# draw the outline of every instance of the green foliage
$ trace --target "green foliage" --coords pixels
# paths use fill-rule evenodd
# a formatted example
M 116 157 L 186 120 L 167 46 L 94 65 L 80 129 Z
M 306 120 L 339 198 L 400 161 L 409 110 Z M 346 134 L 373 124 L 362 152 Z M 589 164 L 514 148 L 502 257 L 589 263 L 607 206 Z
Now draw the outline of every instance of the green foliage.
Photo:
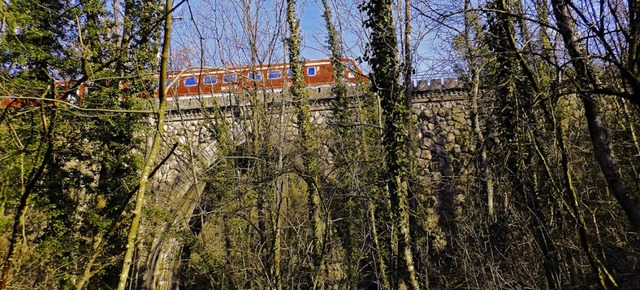
M 132 193 L 137 186 L 137 178 L 143 158 L 139 147 L 143 144 L 141 137 L 146 127 L 144 114 L 123 112 L 144 109 L 145 104 L 140 97 L 150 94 L 147 87 L 149 73 L 141 70 L 156 67 L 154 38 L 157 30 L 151 23 L 160 15 L 152 5 L 147 4 L 131 13 L 135 19 L 146 20 L 129 33 L 133 36 L 132 45 L 126 49 L 134 54 L 123 62 L 114 62 L 114 58 L 121 54 L 122 49 L 117 47 L 118 37 L 115 23 L 109 23 L 110 13 L 104 2 L 89 0 L 76 3 L 60 1 L 9 1 L 3 14 L 4 23 L 0 45 L 0 75 L 2 94 L 18 97 L 51 97 L 65 98 L 76 89 L 76 80 L 85 81 L 87 92 L 75 105 L 85 109 L 95 110 L 90 113 L 80 111 L 63 104 L 45 104 L 39 111 L 37 102 L 27 103 L 21 108 L 10 108 L 2 112 L 1 131 L 3 142 L 0 165 L 2 171 L 0 197 L 3 221 L 13 224 L 17 222 L 19 211 L 28 207 L 25 229 L 27 240 L 23 243 L 31 247 L 14 257 L 16 265 L 27 265 L 32 257 L 39 256 L 41 268 L 17 268 L 31 273 L 33 277 L 48 277 L 46 281 L 35 279 L 35 283 L 52 288 L 72 288 L 86 269 L 102 268 L 90 275 L 98 275 L 95 286 L 102 287 L 114 283 L 110 273 L 118 269 L 111 264 L 122 250 L 122 232 L 113 226 L 118 223 Z M 26 183 L 36 178 L 32 171 L 42 163 L 47 135 L 53 137 L 51 144 L 52 156 L 40 178 L 34 181 L 34 187 L 25 189 Z M 54 80 L 65 82 L 66 87 L 50 88 Z M 53 264 L 60 265 L 54 269 L 43 266 Z M 17 244 L 21 241 L 11 239 L 10 243 Z M 123 71 L 128 74 L 126 79 L 122 79 Z M 11 275 L 20 276 L 22 272 L 11 273 Z M 17 286 L 23 280 L 15 280 Z
M 70 48 L 64 44 L 77 38 L 76 28 L 73 24 L 78 10 L 73 8 L 70 3 L 63 1 L 10 1 L 7 6 L 4 16 L 6 22 L 0 43 L 0 60 L 3 72 L 12 77 L 20 76 L 26 79 L 32 79 L 42 82 L 48 81 L 47 73 L 52 74 L 68 75 L 78 71 L 69 65 L 78 64 L 74 59 L 74 55 Z

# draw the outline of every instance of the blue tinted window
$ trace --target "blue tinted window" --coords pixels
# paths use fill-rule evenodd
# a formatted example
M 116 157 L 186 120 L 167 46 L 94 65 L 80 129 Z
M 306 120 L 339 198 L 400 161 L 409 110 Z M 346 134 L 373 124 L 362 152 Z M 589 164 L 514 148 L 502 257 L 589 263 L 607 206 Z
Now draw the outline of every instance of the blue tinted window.
M 346 66 L 349 70 L 355 70 L 355 66 L 353 62 L 348 62 L 347 61 Z
M 269 71 L 268 74 L 268 79 L 278 79 L 282 77 L 282 75 L 281 71 L 275 70 L 273 71 Z
M 288 70 L 288 74 L 287 72 L 288 76 L 289 77 L 293 77 L 293 72 L 291 68 L 289 69 Z
M 184 85 L 187 86 L 194 86 L 198 84 L 198 81 L 196 77 L 189 77 L 184 80 Z
M 316 68 L 314 67 L 308 67 L 307 70 L 307 75 L 310 76 L 314 76 L 316 73 Z
M 223 82 L 228 83 L 232 82 L 236 82 L 237 78 L 237 75 L 235 74 L 225 74 L 223 77 Z
M 208 75 L 210 76 L 205 76 L 203 80 L 203 83 L 207 85 L 216 84 L 217 82 L 217 76 L 213 75 Z
M 261 80 L 262 78 L 262 73 L 260 72 L 256 72 L 255 74 L 252 72 L 251 71 L 248 75 L 248 78 L 252 80 Z
M 166 87 L 170 87 L 172 85 L 173 79 L 167 79 L 166 83 L 165 84 Z

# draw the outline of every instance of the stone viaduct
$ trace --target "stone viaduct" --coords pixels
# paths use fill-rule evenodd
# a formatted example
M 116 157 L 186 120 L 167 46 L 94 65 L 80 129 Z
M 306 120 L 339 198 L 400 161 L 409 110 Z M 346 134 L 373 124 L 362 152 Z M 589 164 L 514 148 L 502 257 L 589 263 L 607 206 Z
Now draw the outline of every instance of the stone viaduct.
M 248 117 L 253 106 L 246 95 L 230 94 L 213 98 L 189 98 L 171 99 L 163 134 L 163 149 L 158 159 L 166 158 L 155 174 L 146 207 L 152 209 L 156 208 L 167 216 L 162 222 L 143 225 L 140 236 L 146 237 L 138 246 L 138 260 L 139 286 L 150 289 L 174 289 L 173 280 L 174 269 L 179 266 L 181 243 L 174 233 L 185 230 L 206 184 L 201 176 L 214 169 L 219 158 L 217 145 L 212 135 L 211 127 L 215 122 L 213 106 L 217 106 L 223 113 L 229 125 L 234 144 L 242 144 L 252 129 Z M 447 176 L 460 175 L 458 163 L 472 146 L 467 146 L 472 131 L 469 117 L 467 96 L 452 78 L 443 80 L 419 81 L 415 87 L 412 103 L 412 115 L 414 122 L 413 138 L 421 177 L 433 187 L 451 186 L 446 181 Z M 314 124 L 321 128 L 326 127 L 331 114 L 330 87 L 310 89 L 311 117 Z M 269 111 L 283 116 L 286 124 L 286 138 L 292 140 L 296 134 L 290 100 L 273 101 L 276 95 L 281 96 L 281 92 L 272 92 L 263 95 Z M 463 201 L 464 197 L 449 199 L 450 206 L 456 211 L 456 205 Z M 419 202 L 434 203 L 439 198 L 433 195 L 432 200 L 422 200 Z M 355 88 L 350 88 L 350 94 L 358 94 Z

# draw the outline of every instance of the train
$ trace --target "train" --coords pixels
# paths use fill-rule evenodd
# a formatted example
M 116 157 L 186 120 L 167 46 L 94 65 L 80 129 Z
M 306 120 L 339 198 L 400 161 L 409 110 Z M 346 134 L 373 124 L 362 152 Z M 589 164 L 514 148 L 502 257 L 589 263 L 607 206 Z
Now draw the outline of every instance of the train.
M 292 73 L 289 63 L 281 63 L 252 66 L 243 66 L 224 68 L 198 68 L 186 70 L 169 72 L 166 80 L 167 95 L 170 99 L 191 98 L 195 96 L 214 96 L 232 93 L 238 93 L 253 89 L 279 91 L 292 83 Z M 303 60 L 302 65 L 304 80 L 308 88 L 330 87 L 335 83 L 331 59 Z M 344 70 L 344 79 L 348 85 L 367 81 L 360 68 L 352 58 L 343 58 Z M 81 103 L 83 98 L 91 89 L 92 83 L 81 83 L 72 94 L 57 93 L 57 96 L 67 95 L 67 101 L 74 104 Z M 9 107 L 18 108 L 35 103 L 33 99 L 26 100 L 18 98 L 14 99 L 5 98 L 0 100 L 0 109 Z M 69 82 L 56 81 L 56 91 L 63 92 L 69 89 Z M 128 89 L 128 82 L 121 85 L 122 90 Z M 155 93 L 157 96 L 159 86 L 155 85 Z
M 227 68 L 203 69 L 194 69 L 181 72 L 173 72 L 168 74 L 166 87 L 169 97 L 175 96 L 182 97 L 201 95 L 212 95 L 247 91 L 248 89 L 273 90 L 277 91 L 283 88 L 285 84 L 290 85 L 292 81 L 292 74 L 289 63 L 279 63 L 257 66 L 246 66 Z M 334 71 L 331 59 L 306 60 L 302 64 L 302 70 L 304 81 L 308 88 L 314 88 L 330 86 L 334 84 Z M 341 60 L 345 66 L 344 78 L 347 83 L 353 84 L 367 81 L 360 68 L 353 59 L 345 58 Z

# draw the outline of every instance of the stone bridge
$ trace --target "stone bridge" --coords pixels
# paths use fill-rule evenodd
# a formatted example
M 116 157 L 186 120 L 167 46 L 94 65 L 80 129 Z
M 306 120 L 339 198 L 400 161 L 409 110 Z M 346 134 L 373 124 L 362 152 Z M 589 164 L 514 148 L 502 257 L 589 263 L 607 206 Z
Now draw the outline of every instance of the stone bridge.
M 140 283 L 151 289 L 173 289 L 173 274 L 180 260 L 181 243 L 174 233 L 188 228 L 189 219 L 197 205 L 205 186 L 202 176 L 212 169 L 219 160 L 217 144 L 212 135 L 217 108 L 221 112 L 229 125 L 233 141 L 237 145 L 244 143 L 252 128 L 250 117 L 254 105 L 249 95 L 230 94 L 213 98 L 183 98 L 171 100 L 163 135 L 163 149 L 158 159 L 168 156 L 153 178 L 154 184 L 150 191 L 147 208 L 170 215 L 163 222 L 143 226 L 141 236 L 146 238 L 139 245 L 138 271 L 141 275 Z M 421 171 L 419 175 L 428 180 L 440 180 L 443 176 L 456 175 L 456 162 L 465 149 L 460 144 L 466 144 L 472 131 L 468 114 L 468 103 L 466 94 L 451 80 L 427 82 L 418 81 L 412 102 L 414 125 L 415 152 Z M 296 134 L 291 100 L 282 99 L 282 92 L 274 91 L 259 94 L 267 112 L 281 116 L 286 124 L 286 139 L 293 140 Z M 331 115 L 330 87 L 310 89 L 311 118 L 314 124 L 321 128 L 325 127 Z M 350 95 L 359 95 L 358 88 L 350 88 Z

